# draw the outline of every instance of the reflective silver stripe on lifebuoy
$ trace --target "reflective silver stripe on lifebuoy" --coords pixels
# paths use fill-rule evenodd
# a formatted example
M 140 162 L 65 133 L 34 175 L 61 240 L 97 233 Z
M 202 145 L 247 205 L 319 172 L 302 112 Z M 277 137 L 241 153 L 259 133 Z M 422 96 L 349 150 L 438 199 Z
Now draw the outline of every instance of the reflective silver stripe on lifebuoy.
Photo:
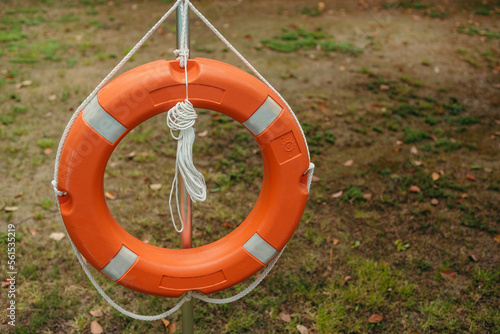
M 101 271 L 104 274 L 114 281 L 116 281 L 122 277 L 130 268 L 135 262 L 138 257 L 138 255 L 134 253 L 123 245 L 118 253 Z
M 242 246 L 249 252 L 249 253 L 263 263 L 266 264 L 272 260 L 278 253 L 278 250 L 277 250 L 256 233 Z
M 112 144 L 124 133 L 127 129 L 101 107 L 96 96 L 86 107 L 83 112 L 83 117 L 87 124 L 108 141 Z
M 242 124 L 250 131 L 256 136 L 260 134 L 266 130 L 279 115 L 282 111 L 282 107 L 275 101 L 269 96 L 268 97 L 265 102 L 245 121 Z

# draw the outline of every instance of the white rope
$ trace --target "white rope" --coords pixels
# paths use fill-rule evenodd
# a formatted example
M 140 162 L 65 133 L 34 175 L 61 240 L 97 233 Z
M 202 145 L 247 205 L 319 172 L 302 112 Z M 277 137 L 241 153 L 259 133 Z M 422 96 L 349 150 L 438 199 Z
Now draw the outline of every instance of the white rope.
M 188 13 L 189 7 L 187 3 L 189 0 L 183 1 L 179 4 L 180 7 L 182 24 L 181 31 L 181 35 L 179 48 L 173 51 L 177 58 L 180 62 L 180 67 L 184 69 L 187 64 L 187 60 L 189 59 L 189 54 L 190 52 L 188 46 Z M 186 86 L 187 84 L 187 76 L 186 77 Z M 187 75 L 187 71 L 185 71 L 186 75 Z
M 167 120 L 167 124 L 170 129 L 172 137 L 178 141 L 174 180 L 173 179 L 169 200 L 170 211 L 173 225 L 177 232 L 182 232 L 184 228 L 184 223 L 180 211 L 178 190 L 180 186 L 178 172 L 180 171 L 184 185 L 193 202 L 200 201 L 205 201 L 206 197 L 206 185 L 204 176 L 194 167 L 192 149 L 195 138 L 195 132 L 193 126 L 197 116 L 192 104 L 187 99 L 183 102 L 180 102 L 174 107 L 168 111 Z M 181 229 L 177 228 L 172 208 L 172 197 L 175 190 L 177 210 L 181 223 Z M 177 137 L 173 131 L 180 131 Z
M 231 297 L 225 298 L 223 299 L 211 298 L 193 291 L 193 298 L 201 300 L 208 303 L 217 304 L 222 304 L 231 303 L 240 299 L 244 297 L 254 290 L 264 279 L 269 273 L 273 268 L 286 248 L 286 244 L 285 246 L 280 252 L 267 266 L 256 280 L 243 291 Z
M 307 188 L 309 192 L 312 181 L 313 176 L 315 168 L 314 162 L 313 164 L 311 161 L 308 170 L 305 172 L 308 174 L 307 181 Z
M 197 114 L 192 104 L 189 100 L 188 69 L 188 60 L 189 56 L 188 41 L 188 20 L 189 0 L 180 3 L 181 17 L 182 23 L 179 50 L 173 50 L 179 61 L 179 66 L 184 69 L 186 92 L 186 99 L 182 102 L 178 103 L 168 111 L 167 120 L 167 124 L 174 139 L 178 141 L 175 170 L 175 173 L 169 198 L 169 206 L 171 215 L 172 223 L 176 231 L 180 233 L 184 230 L 184 223 L 180 211 L 178 190 L 181 185 L 178 173 L 181 172 L 182 180 L 187 192 L 193 202 L 206 200 L 206 185 L 204 176 L 194 167 L 192 149 L 195 138 L 195 134 L 193 126 L 197 118 Z M 179 229 L 176 224 L 172 208 L 172 198 L 174 191 L 176 196 L 177 212 L 181 222 L 181 228 Z M 173 131 L 179 131 L 177 137 Z

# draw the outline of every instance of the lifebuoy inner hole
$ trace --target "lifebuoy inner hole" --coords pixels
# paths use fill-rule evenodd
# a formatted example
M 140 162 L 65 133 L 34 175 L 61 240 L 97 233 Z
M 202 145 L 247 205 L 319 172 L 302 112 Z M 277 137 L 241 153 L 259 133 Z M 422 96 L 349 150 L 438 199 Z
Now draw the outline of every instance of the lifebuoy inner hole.
M 119 224 L 129 233 L 138 239 L 156 246 L 167 248 L 181 248 L 180 236 L 172 226 L 168 202 L 174 176 L 177 142 L 171 137 L 169 129 L 166 124 L 166 112 L 146 120 L 134 129 L 119 143 L 108 161 L 104 178 L 104 189 L 109 209 Z M 233 231 L 249 214 L 256 202 L 259 195 L 263 177 L 262 160 L 257 143 L 249 131 L 238 122 L 227 116 L 211 110 L 197 109 L 199 115 L 195 125 L 196 137 L 193 149 L 193 158 L 196 168 L 204 175 L 207 186 L 207 198 L 205 202 L 193 203 L 193 247 L 198 247 L 216 241 Z M 178 227 L 181 223 L 177 213 L 174 198 L 173 203 L 174 217 Z

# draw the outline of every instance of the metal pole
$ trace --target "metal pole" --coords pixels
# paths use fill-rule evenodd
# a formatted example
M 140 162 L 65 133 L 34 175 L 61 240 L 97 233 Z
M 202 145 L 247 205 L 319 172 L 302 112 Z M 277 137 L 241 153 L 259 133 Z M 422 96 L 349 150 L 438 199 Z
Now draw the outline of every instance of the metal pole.
M 181 218 L 184 223 L 184 228 L 182 234 L 182 248 L 187 249 L 192 247 L 192 203 L 189 195 L 186 190 L 184 182 L 181 176 L 180 180 L 181 200 Z M 191 301 L 184 303 L 182 307 L 182 330 L 183 334 L 194 334 L 194 318 L 193 299 Z M 178 6 L 176 11 L 177 15 L 177 24 L 176 28 L 177 44 L 177 49 L 181 49 L 181 35 L 183 32 L 182 7 Z M 186 27 L 188 49 L 190 46 L 189 11 L 188 9 L 186 20 L 187 18 Z
M 178 6 L 176 10 L 177 20 L 176 30 L 177 44 L 177 49 L 180 49 L 181 36 L 183 28 L 182 15 L 182 7 Z M 190 48 L 190 24 L 189 26 L 190 20 L 190 13 L 188 9 L 187 14 L 187 22 L 186 26 L 187 36 L 187 44 L 189 50 Z

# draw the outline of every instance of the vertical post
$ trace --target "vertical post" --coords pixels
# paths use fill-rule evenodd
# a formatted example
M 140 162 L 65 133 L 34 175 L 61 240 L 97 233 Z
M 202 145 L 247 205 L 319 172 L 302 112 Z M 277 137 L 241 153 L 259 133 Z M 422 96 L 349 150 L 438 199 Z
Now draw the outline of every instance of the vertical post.
M 189 195 L 186 190 L 184 182 L 181 177 L 181 218 L 184 223 L 184 228 L 182 234 L 182 249 L 192 248 L 192 203 Z M 182 307 L 182 334 L 194 334 L 194 315 L 193 298 L 189 301 L 184 303 Z
M 187 193 L 183 179 L 180 176 L 181 204 L 181 218 L 184 224 L 184 228 L 182 234 L 182 249 L 192 248 L 192 203 L 189 194 Z M 182 307 L 182 330 L 183 334 L 194 334 L 194 320 L 193 299 L 191 301 L 184 303 Z M 176 11 L 177 17 L 176 33 L 177 39 L 177 49 L 181 49 L 181 37 L 184 32 L 184 23 L 182 17 L 182 6 L 178 6 Z M 186 30 L 188 49 L 190 45 L 189 14 L 189 10 L 188 9 L 186 19 L 187 21 L 185 25 Z

